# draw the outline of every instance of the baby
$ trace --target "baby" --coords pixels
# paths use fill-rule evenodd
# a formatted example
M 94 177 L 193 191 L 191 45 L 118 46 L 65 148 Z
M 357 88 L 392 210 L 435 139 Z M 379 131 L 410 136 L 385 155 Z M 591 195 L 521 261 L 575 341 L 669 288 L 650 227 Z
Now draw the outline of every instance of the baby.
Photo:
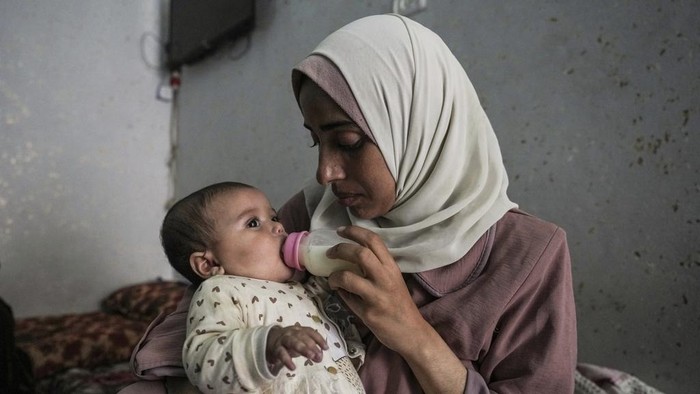
M 183 360 L 188 379 L 203 392 L 364 392 L 353 363 L 360 365 L 364 358 L 364 348 L 353 325 L 342 324 L 343 330 L 324 313 L 323 303 L 332 298 L 326 283 L 320 278 L 312 277 L 303 284 L 297 282 L 301 275 L 284 263 L 280 250 L 287 235 L 267 197 L 259 190 L 243 183 L 225 182 L 208 186 L 178 201 L 166 214 L 161 231 L 162 244 L 169 261 L 177 271 L 199 287 L 193 296 L 188 315 L 186 340 L 183 347 Z M 299 368 L 292 359 L 300 356 L 306 359 Z M 338 312 L 336 303 L 331 311 Z

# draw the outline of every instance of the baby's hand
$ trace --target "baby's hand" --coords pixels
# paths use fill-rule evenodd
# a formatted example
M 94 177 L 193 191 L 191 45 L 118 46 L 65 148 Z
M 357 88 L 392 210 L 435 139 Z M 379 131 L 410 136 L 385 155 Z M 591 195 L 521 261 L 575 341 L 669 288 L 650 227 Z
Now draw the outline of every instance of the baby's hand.
M 314 362 L 321 362 L 323 355 L 323 350 L 328 350 L 328 345 L 322 336 L 315 330 L 309 327 L 298 326 L 297 325 L 284 327 L 276 326 L 269 331 L 267 342 L 266 354 L 267 362 L 273 374 L 277 374 L 283 365 L 291 370 L 295 370 L 295 365 L 292 360 L 293 357 L 303 356 Z

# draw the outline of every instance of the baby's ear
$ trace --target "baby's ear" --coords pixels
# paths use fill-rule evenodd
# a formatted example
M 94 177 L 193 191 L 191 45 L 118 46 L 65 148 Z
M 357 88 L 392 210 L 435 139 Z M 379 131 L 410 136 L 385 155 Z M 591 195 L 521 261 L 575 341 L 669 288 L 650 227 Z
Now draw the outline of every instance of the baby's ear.
M 214 260 L 212 255 L 210 251 L 203 252 L 195 252 L 190 255 L 190 265 L 193 271 L 201 278 L 206 279 L 215 275 L 223 274 L 223 268 L 218 265 Z

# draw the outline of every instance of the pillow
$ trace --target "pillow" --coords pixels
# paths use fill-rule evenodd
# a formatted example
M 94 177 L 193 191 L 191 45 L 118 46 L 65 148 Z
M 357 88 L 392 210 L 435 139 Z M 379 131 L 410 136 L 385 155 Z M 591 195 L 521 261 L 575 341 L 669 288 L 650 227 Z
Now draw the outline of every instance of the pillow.
M 148 326 L 147 322 L 132 320 L 119 315 L 101 312 L 27 318 L 16 320 L 16 334 L 17 346 L 27 354 L 32 361 L 34 379 L 39 380 L 65 369 L 75 367 L 88 368 L 128 361 L 133 349 Z
M 175 281 L 162 281 L 158 280 L 129 286 L 121 288 L 108 295 L 102 302 L 103 311 L 120 314 L 130 319 L 150 322 L 156 318 L 160 313 L 169 313 L 175 310 L 187 287 L 187 284 Z

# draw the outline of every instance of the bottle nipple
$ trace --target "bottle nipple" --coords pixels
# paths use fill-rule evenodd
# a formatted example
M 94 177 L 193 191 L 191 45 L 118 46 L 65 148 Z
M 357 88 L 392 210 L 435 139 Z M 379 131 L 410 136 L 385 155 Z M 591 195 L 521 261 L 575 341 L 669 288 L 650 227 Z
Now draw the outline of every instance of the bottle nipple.
M 283 247 L 283 260 L 287 266 L 296 270 L 300 271 L 304 271 L 305 269 L 301 264 L 299 257 L 299 249 L 301 241 L 308 233 L 306 230 L 301 232 L 293 232 L 288 235 L 284 242 Z

